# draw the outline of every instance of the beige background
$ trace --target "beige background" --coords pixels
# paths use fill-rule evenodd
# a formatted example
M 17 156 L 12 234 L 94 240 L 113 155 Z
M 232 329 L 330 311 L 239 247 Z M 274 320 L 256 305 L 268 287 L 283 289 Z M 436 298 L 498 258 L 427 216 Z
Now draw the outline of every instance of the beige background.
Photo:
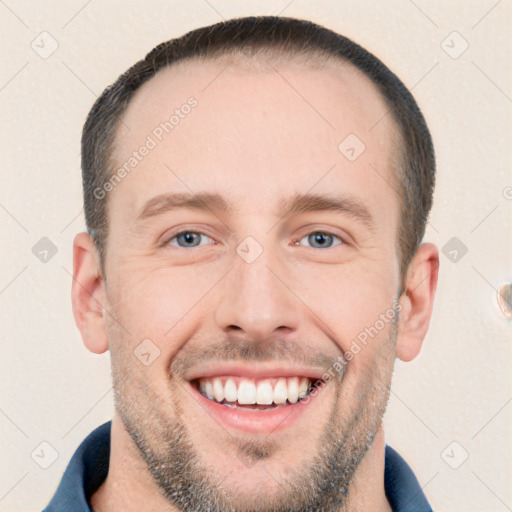
M 112 399 L 108 355 L 94 356 L 83 347 L 71 313 L 70 298 L 73 234 L 84 229 L 79 158 L 81 125 L 96 96 L 122 72 L 157 44 L 194 28 L 238 15 L 278 14 L 311 19 L 352 38 L 380 57 L 412 88 L 433 133 L 438 157 L 438 185 L 427 239 L 442 247 L 455 236 L 469 249 L 456 263 L 442 253 L 440 284 L 431 328 L 419 358 L 411 363 L 397 363 L 390 404 L 385 419 L 387 441 L 408 460 L 436 511 L 512 511 L 511 474 L 511 323 L 498 310 L 495 288 L 512 277 L 511 79 L 511 1 L 358 1 L 235 1 L 208 0 L 153 2 L 88 1 L 46 2 L 0 1 L 2 63 L 0 74 L 2 186 L 0 200 L 2 239 L 2 270 L 0 284 L 0 311 L 2 323 L 0 428 L 1 434 L 0 510 L 8 511 L 39 511 L 51 497 L 73 451 L 92 429 L 112 416 Z M 58 250 L 45 264 L 34 255 L 31 248 L 46 236 Z M 38 465 L 51 462 L 52 449 L 40 442 L 49 443 L 59 456 L 47 470 Z M 51 56 L 44 55 L 53 43 L 42 31 L 47 31 L 59 46 Z M 470 46 L 459 58 L 453 58 L 466 42 Z M 457 469 L 449 467 L 458 465 L 467 451 L 468 459 Z

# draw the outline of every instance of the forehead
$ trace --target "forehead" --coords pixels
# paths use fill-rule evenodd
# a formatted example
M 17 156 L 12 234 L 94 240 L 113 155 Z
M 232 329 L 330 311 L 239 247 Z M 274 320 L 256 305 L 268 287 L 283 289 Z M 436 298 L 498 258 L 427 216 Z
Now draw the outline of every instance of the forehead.
M 264 61 L 238 57 L 204 61 L 194 60 L 181 62 L 161 71 L 138 90 L 130 102 L 116 137 L 113 156 L 117 168 L 127 163 L 134 153 L 151 139 L 151 150 L 134 167 L 135 171 L 112 192 L 112 197 L 123 194 L 126 206 L 138 211 L 147 197 L 163 188 L 194 192 L 206 187 L 225 191 L 228 195 L 245 199 L 244 205 L 249 206 L 250 196 L 276 193 L 289 189 L 290 194 L 309 189 L 320 179 L 325 190 L 338 185 L 336 173 L 329 173 L 328 179 L 321 178 L 334 164 L 348 181 L 376 180 L 375 172 L 392 181 L 391 171 L 396 145 L 396 129 L 384 100 L 372 82 L 354 67 L 340 61 L 319 64 L 314 61 Z M 363 150 L 362 158 L 352 162 L 344 152 L 349 144 L 358 153 Z
M 146 122 L 154 122 L 155 114 L 160 118 L 175 109 L 179 101 L 193 95 L 202 101 L 202 111 L 213 103 L 207 99 L 214 97 L 219 106 L 228 105 L 234 109 L 243 110 L 244 106 L 255 112 L 269 104 L 281 101 L 285 105 L 301 99 L 300 111 L 307 110 L 306 106 L 335 131 L 344 128 L 344 124 L 354 129 L 362 128 L 361 133 L 370 129 L 379 120 L 378 115 L 390 111 L 384 99 L 371 80 L 353 65 L 340 59 L 326 58 L 317 61 L 314 56 L 279 56 L 271 61 L 261 57 L 251 57 L 222 55 L 211 59 L 196 59 L 181 61 L 161 70 L 151 79 L 140 87 L 131 100 L 124 115 L 124 121 L 129 125 L 133 120 L 141 127 L 151 128 Z M 390 132 L 394 126 L 390 116 L 384 123 L 384 131 Z

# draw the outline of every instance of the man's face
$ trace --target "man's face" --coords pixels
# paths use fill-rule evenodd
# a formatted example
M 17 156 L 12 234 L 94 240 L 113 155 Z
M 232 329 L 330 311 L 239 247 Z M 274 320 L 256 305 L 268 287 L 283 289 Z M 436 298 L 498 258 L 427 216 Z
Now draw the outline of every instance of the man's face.
M 302 66 L 278 65 L 254 71 L 236 64 L 188 62 L 160 72 L 137 92 L 127 111 L 117 137 L 115 159 L 118 169 L 151 137 L 157 143 L 108 196 L 109 233 L 106 262 L 107 324 L 112 361 L 116 406 L 126 428 L 157 483 L 170 501 L 188 510 L 242 510 L 336 510 L 377 430 L 387 402 L 394 358 L 395 323 L 389 320 L 400 282 L 396 244 L 400 202 L 393 187 L 394 127 L 385 104 L 371 84 L 351 68 L 308 69 Z M 154 130 L 192 97 L 198 101 L 159 141 Z M 323 378 L 329 381 L 309 397 L 297 403 L 297 387 Z M 148 205 L 155 197 L 176 194 L 189 196 L 196 204 L 171 207 L 171 197 Z M 355 354 L 354 342 L 363 331 L 373 327 L 372 334 Z M 352 133 L 366 145 L 362 154 L 353 137 L 339 149 L 338 145 Z M 340 202 L 340 209 L 321 208 L 320 198 Z M 316 198 L 295 204 L 291 201 L 306 195 Z M 342 354 L 351 352 L 348 364 L 340 364 Z M 239 404 L 256 398 L 264 404 Z M 208 193 L 224 201 L 209 201 Z

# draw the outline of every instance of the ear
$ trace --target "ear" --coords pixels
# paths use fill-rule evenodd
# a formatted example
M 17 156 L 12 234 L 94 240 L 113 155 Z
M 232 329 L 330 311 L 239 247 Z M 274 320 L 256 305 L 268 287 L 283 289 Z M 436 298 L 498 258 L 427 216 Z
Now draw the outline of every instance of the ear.
M 93 240 L 89 234 L 83 232 L 75 235 L 73 246 L 73 280 L 71 293 L 73 313 L 77 327 L 81 334 L 84 345 L 92 352 L 100 354 L 108 350 L 108 340 L 106 332 L 103 311 L 106 301 L 105 286 L 99 262 L 99 256 Z
M 401 307 L 399 322 L 399 327 L 396 345 L 396 356 L 403 361 L 410 361 L 418 355 L 427 332 L 433 308 L 433 303 L 438 279 L 439 255 L 437 247 L 429 242 L 420 245 L 411 262 L 408 269 L 403 293 L 399 300 Z

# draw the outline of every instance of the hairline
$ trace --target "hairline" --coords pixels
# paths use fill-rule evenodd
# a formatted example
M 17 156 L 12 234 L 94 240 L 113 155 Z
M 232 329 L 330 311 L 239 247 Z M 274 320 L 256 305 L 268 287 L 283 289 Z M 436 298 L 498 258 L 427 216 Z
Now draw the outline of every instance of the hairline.
M 398 215 L 398 223 L 395 234 L 396 238 L 396 254 L 399 261 L 400 273 L 403 280 L 408 261 L 404 261 L 400 240 L 404 219 L 404 204 L 405 198 L 401 197 L 405 187 L 403 182 L 404 174 L 404 168 L 407 158 L 404 138 L 400 124 L 396 117 L 393 107 L 378 86 L 366 73 L 345 57 L 331 54 L 327 50 L 286 48 L 274 45 L 260 47 L 248 58 L 241 47 L 234 47 L 227 50 L 218 49 L 210 55 L 195 55 L 181 58 L 161 67 L 149 78 L 140 84 L 135 90 L 118 115 L 113 128 L 106 141 L 107 149 L 105 162 L 106 180 L 112 177 L 118 165 L 115 159 L 116 150 L 119 146 L 119 132 L 130 105 L 143 88 L 164 72 L 179 71 L 180 67 L 190 64 L 216 64 L 228 66 L 232 64 L 243 71 L 252 72 L 268 72 L 269 60 L 264 57 L 269 56 L 274 59 L 276 64 L 284 64 L 288 66 L 298 65 L 302 69 L 309 69 L 322 71 L 333 69 L 356 74 L 366 82 L 389 110 L 389 115 L 392 120 L 391 125 L 393 129 L 389 135 L 391 170 L 393 183 L 389 185 L 394 189 L 399 204 Z M 104 276 L 108 237 L 110 230 L 109 215 L 110 201 L 107 193 L 105 207 L 105 229 L 103 242 L 100 253 L 101 269 Z
M 406 271 L 412 255 L 408 259 L 404 258 L 401 240 L 405 222 L 405 199 L 403 195 L 406 187 L 404 180 L 408 156 L 401 122 L 397 119 L 394 106 L 369 75 L 346 57 L 330 53 L 327 49 L 286 47 L 280 44 L 263 42 L 255 50 L 251 49 L 250 58 L 247 58 L 243 44 L 237 47 L 217 48 L 208 55 L 190 55 L 179 58 L 159 68 L 153 75 L 139 83 L 122 107 L 113 121 L 113 125 L 105 140 L 106 149 L 105 156 L 105 171 L 104 180 L 111 179 L 118 164 L 114 158 L 119 142 L 118 135 L 130 105 L 145 85 L 163 72 L 167 72 L 191 63 L 196 64 L 234 64 L 239 68 L 248 72 L 268 72 L 268 56 L 275 62 L 319 71 L 334 69 L 356 74 L 370 85 L 373 91 L 389 109 L 393 130 L 389 135 L 391 168 L 393 184 L 389 185 L 395 190 L 399 204 L 398 215 L 398 224 L 395 228 L 396 242 L 396 253 L 398 260 L 402 286 Z M 95 245 L 98 250 L 102 274 L 106 280 L 105 263 L 110 229 L 109 216 L 110 205 L 109 194 L 105 198 L 104 217 L 103 236 L 101 242 L 97 244 L 94 236 Z

